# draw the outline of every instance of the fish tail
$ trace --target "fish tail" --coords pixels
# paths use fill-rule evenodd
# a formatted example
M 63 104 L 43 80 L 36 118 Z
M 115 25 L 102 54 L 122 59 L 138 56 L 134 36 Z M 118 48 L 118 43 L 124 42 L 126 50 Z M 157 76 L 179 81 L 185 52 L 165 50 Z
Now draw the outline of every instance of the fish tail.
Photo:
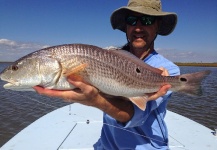
M 206 70 L 204 71 L 188 74 L 184 74 L 179 76 L 179 80 L 181 83 L 181 88 L 177 91 L 185 93 L 189 95 L 200 96 L 202 95 L 202 92 L 201 83 L 204 78 L 212 72 L 210 70 Z

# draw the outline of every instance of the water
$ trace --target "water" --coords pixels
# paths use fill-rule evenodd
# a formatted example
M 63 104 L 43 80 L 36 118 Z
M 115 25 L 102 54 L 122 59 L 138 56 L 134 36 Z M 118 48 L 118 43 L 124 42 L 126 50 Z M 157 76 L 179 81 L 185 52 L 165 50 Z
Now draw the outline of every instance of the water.
M 210 70 L 213 72 L 202 82 L 203 90 L 203 96 L 197 97 L 190 97 L 190 96 L 178 93 L 174 93 L 168 105 L 168 109 L 172 111 L 187 117 L 211 129 L 213 129 L 217 127 L 217 116 L 216 118 L 217 110 L 217 68 L 211 67 L 180 67 L 182 75 L 183 73 L 187 73 L 194 72 L 205 70 Z
M 44 96 L 39 95 L 33 92 L 17 92 L 8 90 L 4 90 L 2 87 L 4 83 L 0 80 L 0 147 L 11 138 L 21 130 L 42 116 L 56 109 L 69 104 L 64 102 L 60 99 L 49 98 Z M 175 93 L 173 94 L 168 105 L 168 109 L 172 111 L 187 117 L 198 122 L 211 129 L 217 126 L 217 120 L 216 116 L 217 112 L 217 68 L 213 68 L 197 67 L 180 67 L 182 74 L 187 73 L 205 70 L 208 69 L 212 71 L 212 72 L 206 79 L 203 83 L 204 91 L 204 95 L 200 97 L 192 97 L 184 95 L 185 94 Z M 10 64 L 8 63 L 0 63 L 0 72 L 4 68 Z

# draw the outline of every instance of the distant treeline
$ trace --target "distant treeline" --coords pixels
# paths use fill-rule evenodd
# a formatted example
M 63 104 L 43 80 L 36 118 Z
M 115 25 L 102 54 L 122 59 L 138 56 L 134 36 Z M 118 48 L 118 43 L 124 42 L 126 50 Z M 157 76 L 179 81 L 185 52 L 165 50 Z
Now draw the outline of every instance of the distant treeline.
M 192 66 L 205 67 L 217 67 L 217 62 L 215 63 L 185 63 L 175 62 L 176 65 L 181 66 Z
M 11 61 L 0 61 L 0 63 L 11 63 Z

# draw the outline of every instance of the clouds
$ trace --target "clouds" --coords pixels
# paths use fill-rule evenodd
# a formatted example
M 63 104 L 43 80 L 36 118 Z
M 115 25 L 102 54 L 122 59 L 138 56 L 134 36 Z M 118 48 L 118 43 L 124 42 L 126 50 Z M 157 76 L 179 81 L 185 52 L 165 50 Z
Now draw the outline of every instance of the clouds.
M 43 48 L 48 47 L 48 45 L 44 45 L 36 43 L 26 42 L 19 42 L 7 39 L 0 39 L 0 61 L 14 61 L 19 58 L 27 54 L 32 52 Z
M 0 44 L 5 45 L 15 45 L 16 43 L 16 42 L 6 39 L 0 39 Z
M 23 56 L 32 52 L 49 46 L 50 45 L 45 45 L 37 43 L 29 42 L 20 42 L 7 39 L 0 39 L 0 62 L 9 61 L 14 61 Z M 215 54 L 206 52 L 202 53 L 200 52 L 181 50 L 179 50 L 175 48 L 156 48 L 156 51 L 168 59 L 174 62 L 217 62 L 216 55 L 217 55 L 217 51 Z

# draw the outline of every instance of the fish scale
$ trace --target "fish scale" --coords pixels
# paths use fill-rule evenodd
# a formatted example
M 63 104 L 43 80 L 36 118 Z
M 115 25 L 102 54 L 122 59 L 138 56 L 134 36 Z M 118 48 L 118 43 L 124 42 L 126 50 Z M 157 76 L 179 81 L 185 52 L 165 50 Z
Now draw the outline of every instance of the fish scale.
M 118 79 L 118 83 L 122 82 L 126 84 L 127 84 L 127 81 L 131 81 L 131 83 L 132 83 L 132 80 L 129 80 L 129 77 L 134 77 L 131 75 L 127 76 L 130 71 L 130 67 L 126 67 L 131 65 L 126 63 L 130 61 L 127 61 L 119 58 L 116 56 L 110 54 L 112 53 L 105 53 L 102 49 L 93 47 L 89 48 L 89 46 L 77 45 L 73 48 L 72 49 L 73 45 L 69 45 L 68 51 L 67 52 L 67 47 L 62 48 L 63 52 L 66 51 L 67 54 L 70 54 L 64 57 L 64 58 L 68 60 L 73 56 L 69 55 L 71 54 L 76 57 L 79 61 L 75 62 L 86 63 L 90 65 L 87 69 L 88 74 L 91 74 L 91 76 L 96 77 L 97 75 L 101 77 L 109 78 L 110 77 Z M 137 82 L 135 82 L 135 78 L 134 80 L 134 84 L 138 83 L 138 84 L 142 86 L 141 84 L 141 80 L 139 78 Z M 83 77 L 89 82 L 93 84 L 94 82 L 95 81 L 88 80 L 87 77 Z M 124 74 L 119 77 L 118 76 L 120 71 L 124 72 L 122 73 Z M 105 70 L 102 68 L 106 68 L 108 69 L 103 72 L 101 71 Z M 61 50 L 55 48 L 56 52 L 57 51 Z M 112 75 L 113 76 L 108 76 L 108 74 Z M 121 67 L 124 70 L 120 70 Z M 132 85 L 132 84 L 128 84 L 128 85 Z M 126 70 L 125 71 L 125 72 L 122 71 Z M 128 78 L 125 77 L 128 76 Z M 126 74 L 125 76 L 123 75 Z

